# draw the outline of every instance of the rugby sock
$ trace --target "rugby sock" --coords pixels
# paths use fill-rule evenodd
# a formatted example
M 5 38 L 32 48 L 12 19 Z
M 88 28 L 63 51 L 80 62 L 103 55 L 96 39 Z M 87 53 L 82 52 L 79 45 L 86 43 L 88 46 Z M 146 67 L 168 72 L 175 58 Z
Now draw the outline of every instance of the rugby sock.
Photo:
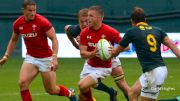
M 87 101 L 94 101 L 93 98 L 92 93 L 90 88 L 87 92 L 83 93 L 82 94 L 86 97 Z
M 21 93 L 22 101 L 32 101 L 31 95 L 29 89 L 25 90 L 24 90 L 19 93 Z
M 59 96 L 65 96 L 69 97 L 70 95 L 70 91 L 68 89 L 61 85 L 62 86 L 59 86 L 60 89 Z
M 97 84 L 99 85 L 94 89 L 97 89 L 105 92 L 110 94 L 112 92 L 112 88 L 111 88 L 107 86 L 101 82 Z

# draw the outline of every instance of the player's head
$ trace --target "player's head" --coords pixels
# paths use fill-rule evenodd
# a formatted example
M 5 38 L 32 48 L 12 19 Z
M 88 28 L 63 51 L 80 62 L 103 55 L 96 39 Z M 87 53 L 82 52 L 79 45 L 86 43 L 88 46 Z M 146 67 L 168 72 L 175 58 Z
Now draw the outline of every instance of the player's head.
M 143 9 L 139 7 L 135 7 L 133 10 L 132 15 L 131 13 L 131 17 L 132 25 L 135 25 L 140 22 L 146 22 L 146 15 Z
M 32 0 L 24 0 L 22 6 L 22 10 L 26 20 L 29 21 L 34 19 L 35 18 L 36 10 L 36 3 Z
M 88 19 L 87 21 L 88 13 L 88 8 L 85 8 L 81 9 L 78 13 L 78 21 L 81 29 L 83 29 L 87 27 L 88 25 Z
M 91 6 L 89 9 L 88 14 L 88 18 L 89 26 L 92 27 L 97 27 L 101 25 L 103 20 L 104 15 L 104 11 L 103 11 L 102 7 L 98 6 Z

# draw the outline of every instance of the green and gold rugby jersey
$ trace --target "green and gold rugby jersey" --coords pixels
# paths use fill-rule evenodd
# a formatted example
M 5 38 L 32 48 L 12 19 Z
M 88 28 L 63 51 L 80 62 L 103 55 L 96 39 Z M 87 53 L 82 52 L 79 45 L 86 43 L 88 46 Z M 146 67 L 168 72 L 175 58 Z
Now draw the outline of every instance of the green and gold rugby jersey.
M 164 64 L 161 54 L 161 51 L 160 46 L 161 48 L 161 43 L 163 43 L 163 39 L 167 36 L 167 34 L 159 28 L 152 26 L 148 25 L 147 23 L 141 22 L 135 26 L 129 29 L 125 34 L 123 38 L 120 42 L 119 44 L 123 47 L 126 47 L 130 44 L 128 43 L 132 43 L 135 48 L 135 50 L 137 54 L 138 59 L 142 67 L 143 72 L 146 72 L 151 70 L 157 67 L 161 66 L 165 66 L 165 62 Z
M 67 32 L 71 34 L 73 38 L 75 38 L 79 35 L 80 35 L 81 30 L 79 25 L 71 25 L 68 29 L 67 31 L 69 31 Z

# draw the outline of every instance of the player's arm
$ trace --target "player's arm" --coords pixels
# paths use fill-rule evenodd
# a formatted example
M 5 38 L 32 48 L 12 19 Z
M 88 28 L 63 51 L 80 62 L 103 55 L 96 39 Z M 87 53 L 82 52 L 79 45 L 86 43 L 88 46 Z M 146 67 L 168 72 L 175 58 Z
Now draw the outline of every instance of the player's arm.
M 90 52 L 88 51 L 87 50 L 87 46 L 81 45 L 80 46 L 80 53 L 81 57 L 87 59 L 87 58 L 91 58 L 95 56 L 96 56 L 97 49 L 95 49 L 95 50 Z
M 15 48 L 19 38 L 19 34 L 17 34 L 14 32 L 13 32 L 10 40 L 7 47 L 6 51 L 4 55 L 0 61 L 0 65 L 3 65 L 6 61 L 10 55 L 10 54 L 14 49 Z
M 64 29 L 66 34 L 68 38 L 71 42 L 73 46 L 77 49 L 79 49 L 79 44 L 72 35 L 69 30 L 69 27 L 72 25 L 66 25 Z
M 49 37 L 52 42 L 52 46 L 53 56 L 52 64 L 53 66 L 52 67 L 54 68 L 52 68 L 54 72 L 57 68 L 58 66 L 57 53 L 58 55 L 58 41 L 56 35 L 55 30 L 52 26 L 46 33 L 46 34 L 48 37 L 48 39 Z
M 128 45 L 127 47 L 122 50 L 125 51 L 130 50 L 130 46 Z
M 175 55 L 179 58 L 180 58 L 180 51 L 173 43 L 171 39 L 167 36 L 163 39 L 163 44 L 170 48 Z
M 117 47 L 112 50 L 112 53 L 111 57 L 116 57 L 119 53 L 123 51 L 127 48 L 128 49 L 127 47 L 129 47 L 128 45 L 126 48 L 122 47 L 119 43 L 117 46 Z

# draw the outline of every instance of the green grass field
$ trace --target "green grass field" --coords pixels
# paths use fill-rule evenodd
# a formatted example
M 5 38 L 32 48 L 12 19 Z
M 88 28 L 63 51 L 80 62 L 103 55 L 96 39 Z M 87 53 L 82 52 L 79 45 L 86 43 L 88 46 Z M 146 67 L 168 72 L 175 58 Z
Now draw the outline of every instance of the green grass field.
M 0 69 L 0 101 L 21 101 L 21 98 L 19 92 L 18 83 L 18 79 L 20 67 L 22 63 L 23 59 L 19 58 L 10 58 L 7 63 L 3 66 L 3 69 Z M 64 59 L 59 59 L 59 68 L 57 72 L 57 83 L 65 85 L 65 86 L 75 88 L 76 92 L 78 90 L 77 83 L 79 79 L 79 75 L 83 65 L 84 61 L 85 60 L 79 59 L 69 59 L 71 58 L 66 59 L 62 58 Z M 168 76 L 166 80 L 162 90 L 161 89 L 160 95 L 158 99 L 163 99 L 176 97 L 176 96 L 180 95 L 180 82 L 179 78 L 180 72 L 180 63 L 178 59 L 174 59 L 168 58 L 169 59 L 164 59 L 166 64 L 168 68 Z M 69 101 L 68 99 L 64 97 L 54 96 L 48 95 L 44 90 L 40 76 L 39 74 L 36 79 L 31 83 L 30 89 L 33 99 L 33 101 Z M 132 86 L 135 81 L 137 80 L 141 73 L 141 69 L 139 63 L 136 59 L 129 59 L 123 58 L 125 59 L 121 59 L 122 65 L 126 75 L 126 79 L 129 85 Z M 118 101 L 126 101 L 122 93 L 116 86 L 112 78 L 110 77 L 109 77 L 103 81 L 106 84 L 118 90 Z M 95 97 L 97 101 L 109 101 L 109 96 L 105 93 L 100 91 L 94 90 L 93 89 L 93 94 Z

